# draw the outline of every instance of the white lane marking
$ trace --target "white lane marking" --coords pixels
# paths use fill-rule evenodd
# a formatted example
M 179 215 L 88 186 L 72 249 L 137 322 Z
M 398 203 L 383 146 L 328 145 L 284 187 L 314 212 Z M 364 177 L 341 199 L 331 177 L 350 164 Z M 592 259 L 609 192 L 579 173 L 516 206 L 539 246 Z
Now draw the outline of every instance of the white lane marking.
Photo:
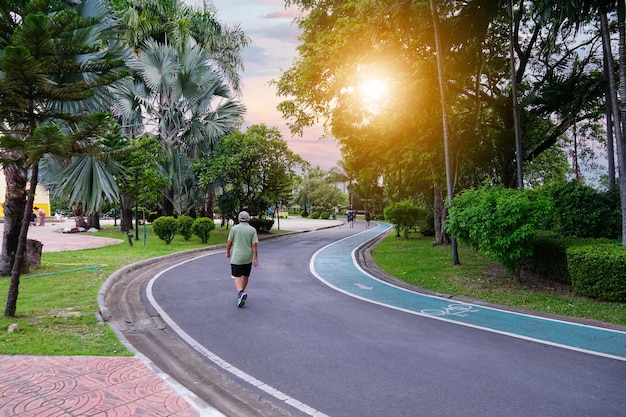
M 259 380 L 239 369 L 207 349 L 182 329 L 176 323 L 165 311 L 158 303 L 154 297 L 152 290 L 155 281 L 165 273 L 188 262 L 207 256 L 211 256 L 224 251 L 202 255 L 171 266 L 155 275 L 148 283 L 146 287 L 146 295 L 151 305 L 168 325 L 173 330 L 196 351 L 219 367 L 270 395 L 277 400 L 293 407 L 307 415 L 315 417 L 330 417 L 325 414 Z

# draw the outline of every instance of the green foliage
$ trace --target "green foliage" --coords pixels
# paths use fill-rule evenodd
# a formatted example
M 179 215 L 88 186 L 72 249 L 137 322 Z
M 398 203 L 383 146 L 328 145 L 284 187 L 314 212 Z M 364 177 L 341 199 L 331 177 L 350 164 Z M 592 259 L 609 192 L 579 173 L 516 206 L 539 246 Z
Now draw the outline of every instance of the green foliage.
M 181 215 L 183 216 L 178 217 L 177 221 L 178 223 L 178 227 L 177 231 L 183 236 L 184 240 L 188 241 L 191 237 L 193 232 L 192 231 L 192 226 L 195 220 L 191 217 L 186 215 Z
M 307 210 L 303 210 L 301 211 L 300 212 L 300 216 L 306 218 L 310 215 L 309 214 Z
M 567 249 L 568 264 L 572 280 L 572 288 L 577 294 L 608 301 L 617 301 L 622 302 L 626 301 L 626 248 L 616 244 L 606 244 L 602 245 L 588 245 L 571 247 Z
M 604 237 L 613 239 L 621 235 L 621 218 L 619 192 L 615 191 L 609 192 L 601 192 L 576 181 L 561 183 L 546 187 L 541 192 L 546 194 L 553 202 L 554 211 L 542 221 L 539 227 L 557 232 L 565 236 L 572 236 L 584 238 L 590 237 L 595 238 Z
M 403 202 L 394 203 L 384 209 L 384 214 L 386 219 L 393 224 L 396 230 L 397 236 L 401 234 L 407 238 L 410 236 L 411 232 L 419 228 L 419 223 L 423 220 L 426 215 L 426 210 L 423 208 L 415 205 L 408 201 L 401 201 Z
M 201 217 L 194 220 L 192 226 L 192 232 L 196 235 L 201 239 L 202 243 L 207 243 L 209 239 L 211 231 L 215 229 L 215 224 L 213 220 L 207 217 Z
M 534 272 L 558 282 L 562 282 L 567 284 L 571 284 L 571 277 L 568 264 L 567 253 L 569 247 L 594 244 L 606 244 L 611 242 L 607 239 L 575 238 L 565 238 L 557 233 L 538 230 L 532 243 L 532 255 L 521 260 L 522 267 L 530 271 Z
M 274 220 L 270 219 L 251 218 L 249 224 L 256 229 L 258 233 L 269 233 L 274 223 Z
M 220 139 L 210 158 L 208 165 L 197 171 L 202 188 L 212 183 L 221 189 L 222 194 L 230 194 L 228 200 L 231 204 L 220 206 L 223 214 L 234 218 L 235 212 L 244 207 L 254 216 L 265 213 L 272 203 L 278 201 L 288 201 L 291 196 L 291 191 L 297 179 L 296 168 L 309 165 L 301 157 L 291 151 L 277 128 L 269 128 L 264 125 L 252 125 L 244 132 L 235 132 Z M 239 205 L 234 212 L 229 212 L 234 201 Z
M 454 198 L 447 225 L 447 232 L 453 234 L 461 241 L 472 246 L 487 256 L 501 263 L 507 270 L 519 273 L 519 267 L 521 259 L 532 255 L 532 242 L 534 237 L 536 224 L 549 210 L 549 200 L 534 191 L 527 191 L 521 192 L 514 189 L 506 189 L 498 187 L 482 187 L 484 188 L 467 190 Z
M 154 220 L 152 224 L 154 232 L 160 239 L 166 242 L 166 244 L 170 244 L 176 234 L 178 227 L 178 220 L 171 216 L 163 216 Z
M 316 166 L 317 167 L 307 170 L 304 176 L 301 180 L 293 199 L 293 202 L 302 206 L 309 206 L 328 211 L 335 207 L 347 206 L 348 202 L 348 197 L 335 186 L 333 181 L 337 176 Z
M 487 302 L 543 312 L 597 320 L 617 324 L 626 324 L 626 310 L 623 303 L 601 301 L 579 296 L 559 285 L 546 285 L 541 280 L 535 285 L 534 275 L 530 275 L 522 280 L 511 279 L 511 275 L 498 268 L 493 261 L 468 246 L 459 245 L 460 257 L 463 261 L 461 265 L 453 265 L 450 261 L 450 247 L 443 245 L 433 246 L 433 239 L 428 237 L 413 236 L 409 239 L 396 239 L 391 233 L 378 244 L 372 254 L 375 263 L 384 271 L 408 283 L 442 294 L 452 294 L 482 300 Z
M 325 219 L 326 220 L 330 218 L 330 213 L 326 211 L 325 211 L 321 213 L 320 216 L 321 219 Z
M 320 212 L 314 211 L 316 212 L 311 213 L 311 216 L 309 216 L 313 219 L 319 219 L 320 217 Z

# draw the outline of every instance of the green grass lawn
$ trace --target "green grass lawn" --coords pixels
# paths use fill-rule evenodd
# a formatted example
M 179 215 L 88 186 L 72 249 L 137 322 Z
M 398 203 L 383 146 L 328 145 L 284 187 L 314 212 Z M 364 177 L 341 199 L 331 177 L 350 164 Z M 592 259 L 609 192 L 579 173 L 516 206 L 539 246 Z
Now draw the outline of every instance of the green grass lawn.
M 184 250 L 225 243 L 227 238 L 227 230 L 218 228 L 212 232 L 208 245 L 203 245 L 195 235 L 188 243 L 178 236 L 169 246 L 158 239 L 148 226 L 146 244 L 142 244 L 144 231 L 140 230 L 140 239 L 131 247 L 126 243 L 87 250 L 43 253 L 41 268 L 21 278 L 16 318 L 0 317 L 0 354 L 69 355 L 131 355 L 107 326 L 99 322 L 95 314 L 98 310 L 97 293 L 104 281 L 115 271 L 128 264 Z M 533 280 L 518 282 L 495 265 L 469 248 L 460 248 L 461 266 L 451 266 L 450 247 L 432 247 L 433 238 L 414 237 L 410 239 L 396 238 L 392 233 L 373 250 L 374 259 L 379 266 L 391 274 L 413 284 L 443 293 L 462 295 L 501 304 L 547 312 L 587 318 L 626 325 L 626 309 L 624 304 L 599 302 L 574 295 L 562 286 L 543 283 L 539 285 Z M 99 236 L 125 239 L 125 235 L 112 226 L 99 231 Z M 0 293 L 5 303 L 10 278 L 0 278 Z M 19 324 L 18 330 L 9 334 L 6 330 L 11 323 Z
M 451 246 L 433 246 L 433 237 L 413 236 L 409 239 L 396 237 L 393 232 L 383 240 L 373 251 L 372 256 L 377 265 L 390 274 L 414 285 L 445 294 L 464 296 L 502 305 L 549 313 L 596 320 L 622 325 L 626 325 L 626 304 L 620 303 L 599 301 L 579 296 L 570 291 L 569 286 L 528 274 L 523 274 L 521 279 L 516 279 L 494 262 L 487 259 L 471 248 L 459 246 L 459 257 L 462 265 L 452 266 Z
M 120 232 L 117 227 L 110 226 L 99 231 L 98 236 L 119 238 L 125 241 L 121 244 L 86 250 L 43 253 L 41 268 L 21 277 L 16 316 L 12 318 L 0 317 L 0 354 L 69 355 L 130 355 L 107 325 L 100 323 L 95 314 L 99 309 L 97 302 L 97 292 L 111 274 L 125 265 L 175 252 L 226 243 L 228 230 L 217 227 L 212 233 L 208 243 L 204 246 L 196 236 L 187 242 L 177 236 L 169 246 L 157 238 L 148 226 L 145 247 L 143 240 L 143 230 L 140 228 L 140 238 L 131 248 L 126 241 L 126 235 Z M 3 276 L 0 280 L 0 292 L 4 311 L 10 278 Z M 9 334 L 6 330 L 11 323 L 19 324 L 18 330 Z

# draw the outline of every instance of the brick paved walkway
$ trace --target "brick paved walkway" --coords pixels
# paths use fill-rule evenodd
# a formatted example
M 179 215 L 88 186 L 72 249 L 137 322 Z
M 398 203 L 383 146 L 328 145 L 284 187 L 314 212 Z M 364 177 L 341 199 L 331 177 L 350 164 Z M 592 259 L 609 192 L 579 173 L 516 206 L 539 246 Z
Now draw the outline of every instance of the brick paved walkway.
M 68 357 L 0 356 L 0 416 L 5 417 L 91 416 L 95 417 L 144 416 L 195 417 L 201 415 L 193 408 L 162 379 L 136 357 Z

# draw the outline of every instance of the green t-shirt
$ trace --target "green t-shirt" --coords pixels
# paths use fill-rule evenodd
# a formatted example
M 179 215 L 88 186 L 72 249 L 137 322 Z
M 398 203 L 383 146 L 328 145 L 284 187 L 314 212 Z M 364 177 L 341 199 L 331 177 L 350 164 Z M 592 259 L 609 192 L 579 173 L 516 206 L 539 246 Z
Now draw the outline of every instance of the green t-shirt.
M 240 222 L 240 223 L 232 227 L 229 233 L 228 240 L 232 241 L 231 256 L 231 264 L 242 265 L 252 263 L 253 259 L 252 245 L 259 242 L 256 229 L 248 224 L 248 222 Z

